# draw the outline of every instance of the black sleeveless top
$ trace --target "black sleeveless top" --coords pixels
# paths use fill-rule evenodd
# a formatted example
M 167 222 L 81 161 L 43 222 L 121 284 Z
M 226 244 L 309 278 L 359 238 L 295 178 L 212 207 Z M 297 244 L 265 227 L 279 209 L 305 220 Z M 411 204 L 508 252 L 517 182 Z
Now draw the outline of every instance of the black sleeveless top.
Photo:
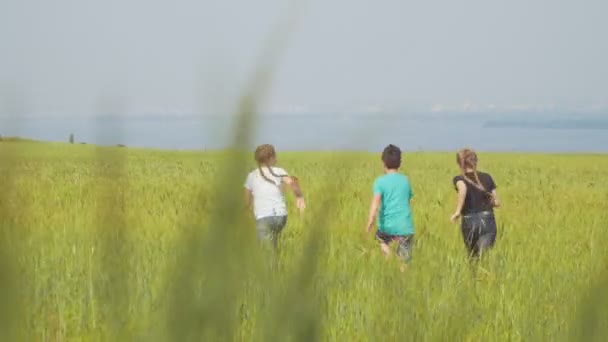
M 485 193 L 465 180 L 461 174 L 453 178 L 454 187 L 457 189 L 456 184 L 459 181 L 463 181 L 467 187 L 467 192 L 463 207 L 461 214 L 463 215 L 485 211 L 493 212 L 493 208 L 489 194 Z M 492 192 L 496 187 L 493 178 L 489 174 L 477 171 L 480 181 L 487 192 Z M 475 176 L 473 172 L 470 172 L 465 174 L 468 178 L 474 182 L 476 182 Z

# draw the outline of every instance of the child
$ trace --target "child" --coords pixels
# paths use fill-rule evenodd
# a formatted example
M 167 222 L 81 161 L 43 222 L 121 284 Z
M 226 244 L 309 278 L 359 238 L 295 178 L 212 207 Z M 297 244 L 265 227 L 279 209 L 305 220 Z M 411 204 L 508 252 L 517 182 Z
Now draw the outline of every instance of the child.
M 477 171 L 477 155 L 472 149 L 464 149 L 457 152 L 457 162 L 460 169 L 461 173 L 453 178 L 453 183 L 458 193 L 457 198 L 458 198 L 456 211 L 451 217 L 452 222 L 456 222 L 458 218 L 462 216 L 461 223 L 461 229 L 464 241 L 470 256 L 474 259 L 479 258 L 483 252 L 493 247 L 496 237 L 496 225 L 493 208 L 500 205 L 498 198 L 494 181 L 490 174 Z
M 283 191 L 283 184 L 290 186 L 296 197 L 296 206 L 301 213 L 304 210 L 305 204 L 303 196 L 298 184 L 296 177 L 289 176 L 285 170 L 275 166 L 277 161 L 274 146 L 266 144 L 257 147 L 254 156 L 258 166 L 255 170 L 251 171 L 248 175 L 245 184 L 246 201 L 247 207 L 251 209 L 252 205 L 256 221 L 258 239 L 261 241 L 271 241 L 274 250 L 277 248 L 278 239 L 287 221 L 287 208 Z
M 411 251 L 414 240 L 414 228 L 410 204 L 413 194 L 408 177 L 399 173 L 399 169 L 401 165 L 401 151 L 398 147 L 391 144 L 386 147 L 382 154 L 385 175 L 378 177 L 375 181 L 373 187 L 373 195 L 366 231 L 370 232 L 377 215 L 377 230 L 376 237 L 380 243 L 381 250 L 388 257 L 391 252 L 389 246 L 393 241 L 397 242 L 397 255 L 407 263 L 411 260 Z M 401 270 L 404 270 L 403 264 Z

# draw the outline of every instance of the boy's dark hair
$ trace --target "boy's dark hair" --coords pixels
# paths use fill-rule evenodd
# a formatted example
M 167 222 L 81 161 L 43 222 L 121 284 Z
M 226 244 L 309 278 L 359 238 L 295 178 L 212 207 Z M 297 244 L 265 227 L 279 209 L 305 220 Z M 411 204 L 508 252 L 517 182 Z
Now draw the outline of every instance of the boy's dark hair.
M 398 169 L 401 164 L 401 152 L 400 148 L 390 143 L 384 150 L 382 154 L 382 160 L 384 164 L 387 169 Z

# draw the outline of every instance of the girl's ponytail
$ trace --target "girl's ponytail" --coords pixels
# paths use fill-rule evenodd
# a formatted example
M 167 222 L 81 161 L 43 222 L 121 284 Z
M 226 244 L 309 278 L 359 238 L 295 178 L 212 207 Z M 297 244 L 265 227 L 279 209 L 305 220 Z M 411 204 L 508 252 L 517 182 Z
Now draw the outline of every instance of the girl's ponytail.
M 478 160 L 477 155 L 473 150 L 469 149 L 464 149 L 457 152 L 457 161 L 461 169 L 461 175 L 465 181 L 473 186 L 482 192 L 486 195 L 493 201 L 493 194 L 487 190 L 481 181 L 478 174 L 477 168 L 477 164 Z M 472 169 L 475 180 L 472 180 L 466 175 L 465 170 L 468 168 Z
M 258 169 L 263 179 L 268 182 L 276 186 L 280 186 L 276 182 L 270 179 L 263 171 L 262 166 L 266 167 L 269 171 L 272 176 L 279 178 L 286 177 L 290 177 L 297 184 L 298 179 L 296 177 L 285 175 L 277 175 L 269 164 L 269 160 L 274 157 L 275 157 L 276 153 L 273 146 L 268 144 L 260 145 L 256 150 L 254 155 L 255 159 L 258 164 Z

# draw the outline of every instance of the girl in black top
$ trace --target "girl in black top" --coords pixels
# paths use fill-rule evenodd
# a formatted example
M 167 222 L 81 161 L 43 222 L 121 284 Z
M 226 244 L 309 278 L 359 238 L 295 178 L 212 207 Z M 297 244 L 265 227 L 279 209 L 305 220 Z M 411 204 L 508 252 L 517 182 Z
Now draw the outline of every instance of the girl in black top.
M 486 250 L 490 248 L 494 245 L 496 237 L 496 223 L 494 215 L 493 208 L 500 206 L 496 190 L 496 186 L 492 177 L 487 173 L 477 171 L 477 163 L 478 159 L 476 153 L 470 149 L 464 149 L 457 152 L 457 162 L 462 173 L 452 179 L 458 193 L 458 199 L 456 211 L 451 217 L 452 222 L 456 222 L 461 216 L 461 228 L 464 241 L 470 256 L 474 258 L 478 258 Z

